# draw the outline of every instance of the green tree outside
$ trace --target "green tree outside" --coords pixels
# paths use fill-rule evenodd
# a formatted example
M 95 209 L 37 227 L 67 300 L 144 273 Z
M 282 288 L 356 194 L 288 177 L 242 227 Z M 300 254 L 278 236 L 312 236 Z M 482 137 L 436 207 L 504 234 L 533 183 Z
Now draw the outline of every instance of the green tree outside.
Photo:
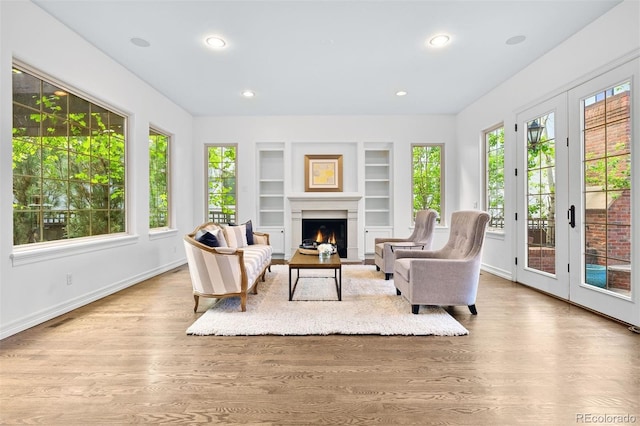
M 443 147 L 440 145 L 417 145 L 412 147 L 413 183 L 413 220 L 419 210 L 432 209 L 438 212 L 438 223 L 442 214 L 441 202 L 442 184 L 442 151 Z

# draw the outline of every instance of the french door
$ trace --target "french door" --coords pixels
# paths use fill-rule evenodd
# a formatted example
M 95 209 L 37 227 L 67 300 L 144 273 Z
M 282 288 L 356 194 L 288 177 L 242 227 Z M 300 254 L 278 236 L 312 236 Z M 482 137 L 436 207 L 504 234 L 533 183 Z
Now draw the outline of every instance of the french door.
M 566 170 L 568 162 L 567 133 L 567 96 L 565 92 L 518 115 L 517 152 L 518 158 L 517 179 L 518 183 L 517 230 L 517 277 L 518 281 L 559 297 L 567 299 L 569 295 L 569 273 L 568 268 L 569 258 L 568 223 L 564 218 L 564 213 L 568 208 L 568 201 L 566 196 L 568 189 L 568 174 Z
M 632 244 L 633 236 L 632 229 L 637 234 L 638 230 L 632 223 L 633 214 L 632 189 L 637 193 L 637 177 L 633 179 L 634 166 L 640 163 L 632 161 L 632 154 L 637 160 L 640 141 L 638 137 L 640 88 L 637 80 L 640 60 L 635 60 L 590 81 L 570 91 L 568 95 L 570 136 L 571 140 L 569 157 L 576 160 L 569 163 L 569 201 L 575 212 L 575 218 L 570 233 L 570 299 L 579 304 L 634 325 L 640 325 L 640 312 L 637 281 L 633 286 L 632 276 L 637 276 L 639 264 L 635 262 L 636 270 L 632 270 L 633 251 L 639 249 Z
M 631 263 L 638 265 L 637 244 L 638 219 L 634 221 L 632 192 L 637 193 L 638 178 L 634 177 L 633 168 L 640 158 L 638 120 L 640 93 L 639 77 L 640 61 L 637 59 L 518 114 L 518 151 L 517 262 L 516 275 L 517 281 L 634 325 L 640 325 L 640 289 Z

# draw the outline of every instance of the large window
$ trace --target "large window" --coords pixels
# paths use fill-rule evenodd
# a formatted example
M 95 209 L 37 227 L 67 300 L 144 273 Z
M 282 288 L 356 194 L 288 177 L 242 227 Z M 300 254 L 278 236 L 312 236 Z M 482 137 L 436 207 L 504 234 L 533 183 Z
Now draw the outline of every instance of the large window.
M 165 228 L 170 226 L 169 209 L 169 152 L 170 136 L 150 128 L 149 133 L 149 226 L 151 229 L 158 228 Z
M 428 144 L 426 145 L 412 145 L 412 216 L 414 220 L 417 212 L 417 211 L 430 208 L 438 212 L 438 223 L 444 223 L 443 195 L 444 191 L 443 173 L 444 171 L 444 146 L 440 144 Z
M 218 223 L 234 223 L 236 220 L 236 149 L 236 145 L 206 145 L 207 163 L 207 216 L 208 220 Z
M 489 224 L 489 229 L 500 230 L 504 230 L 504 132 L 504 128 L 501 124 L 500 126 L 484 133 L 486 175 L 485 180 L 486 186 L 485 190 L 486 198 L 485 204 L 491 217 Z
M 125 118 L 120 115 L 82 98 L 15 65 L 13 69 L 13 150 L 12 155 L 13 185 L 13 243 L 17 245 L 125 232 L 126 217 L 125 212 Z

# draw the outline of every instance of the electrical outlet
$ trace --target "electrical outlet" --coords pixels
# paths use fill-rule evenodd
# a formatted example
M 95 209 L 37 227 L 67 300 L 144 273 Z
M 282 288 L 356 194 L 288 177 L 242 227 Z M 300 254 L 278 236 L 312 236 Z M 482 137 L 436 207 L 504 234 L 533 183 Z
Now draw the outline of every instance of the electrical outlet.
M 66 276 L 66 282 L 68 286 L 72 285 L 72 275 L 71 273 L 67 273 Z

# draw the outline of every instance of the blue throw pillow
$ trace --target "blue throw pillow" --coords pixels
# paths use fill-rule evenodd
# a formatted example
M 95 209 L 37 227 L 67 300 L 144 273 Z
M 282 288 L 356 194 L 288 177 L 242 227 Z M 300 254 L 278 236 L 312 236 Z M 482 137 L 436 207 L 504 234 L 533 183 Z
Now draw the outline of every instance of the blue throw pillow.
M 248 245 L 254 245 L 254 240 L 253 235 L 252 224 L 251 220 L 249 220 L 245 223 L 246 229 L 246 236 Z
M 196 236 L 193 238 L 197 241 L 210 247 L 219 247 L 220 245 L 218 240 L 215 235 L 214 235 L 207 231 L 201 230 L 196 233 Z

